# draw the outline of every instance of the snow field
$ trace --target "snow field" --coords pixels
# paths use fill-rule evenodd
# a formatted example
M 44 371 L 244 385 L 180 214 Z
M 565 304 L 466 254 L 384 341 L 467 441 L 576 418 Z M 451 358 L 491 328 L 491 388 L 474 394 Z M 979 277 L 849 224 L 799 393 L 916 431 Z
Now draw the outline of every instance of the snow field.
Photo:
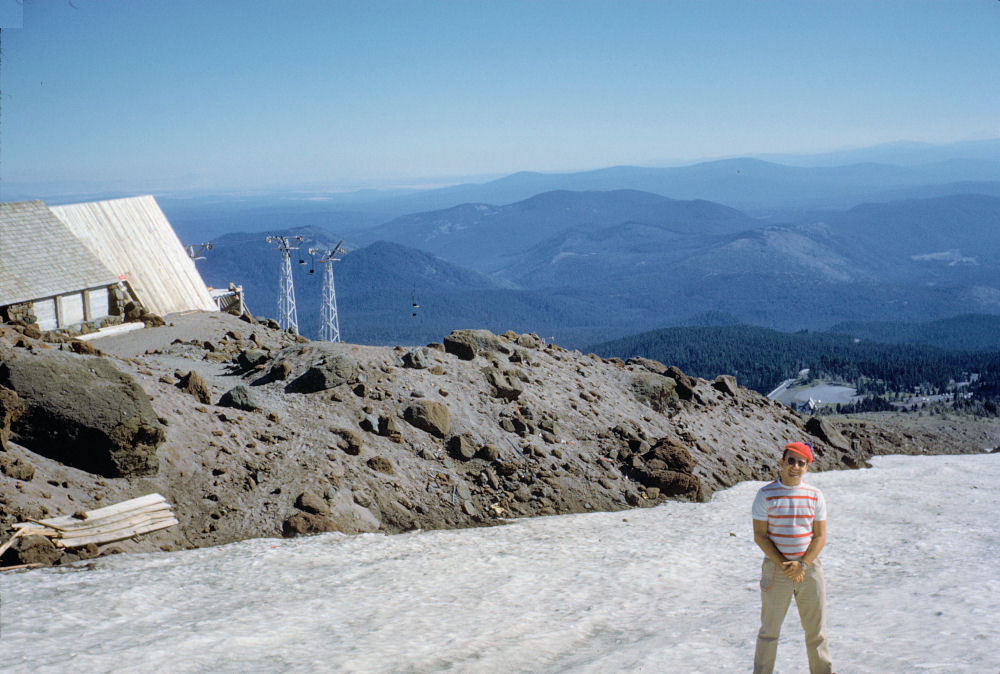
M 0 671 L 88 671 L 259 672 L 282 671 L 397 672 L 749 672 L 758 625 L 760 553 L 752 540 L 750 506 L 760 481 L 717 493 L 708 504 L 667 503 L 652 509 L 528 519 L 498 527 L 385 536 L 332 534 L 293 540 L 260 539 L 217 548 L 98 559 L 91 568 L 46 569 L 0 575 Z M 829 508 L 828 543 L 822 555 L 828 585 L 829 635 L 837 672 L 1000 672 L 1000 531 L 995 512 L 1000 499 L 1000 455 L 875 458 L 872 470 L 829 472 L 806 477 L 825 493 Z M 793 603 L 779 644 L 777 672 L 807 672 L 802 632 Z

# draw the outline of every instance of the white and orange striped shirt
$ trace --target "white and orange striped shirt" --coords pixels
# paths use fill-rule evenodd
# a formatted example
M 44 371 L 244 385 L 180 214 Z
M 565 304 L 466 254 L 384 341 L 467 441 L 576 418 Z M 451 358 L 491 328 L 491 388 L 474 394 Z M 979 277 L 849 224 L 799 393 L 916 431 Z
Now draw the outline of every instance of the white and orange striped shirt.
M 752 508 L 753 519 L 768 521 L 768 536 L 783 555 L 789 559 L 796 559 L 802 556 L 813 538 L 813 521 L 825 521 L 827 516 L 825 500 L 820 490 L 803 482 L 795 486 L 784 485 L 779 479 L 762 487 L 757 493 Z

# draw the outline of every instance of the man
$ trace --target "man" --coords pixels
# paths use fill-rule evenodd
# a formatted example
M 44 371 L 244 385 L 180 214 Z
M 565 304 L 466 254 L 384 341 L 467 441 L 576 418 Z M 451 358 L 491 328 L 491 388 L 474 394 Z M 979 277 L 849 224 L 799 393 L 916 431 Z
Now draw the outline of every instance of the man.
M 762 566 L 761 587 L 761 627 L 758 634 L 754 663 L 754 674 L 773 672 L 780 629 L 793 595 L 804 631 L 809 664 L 811 674 L 831 674 L 831 661 L 826 635 L 825 606 L 825 581 L 818 557 L 825 543 L 826 531 L 826 505 L 821 491 L 803 482 L 803 478 L 813 460 L 811 444 L 794 442 L 785 446 L 778 479 L 759 490 L 752 506 L 754 539 L 765 555 Z

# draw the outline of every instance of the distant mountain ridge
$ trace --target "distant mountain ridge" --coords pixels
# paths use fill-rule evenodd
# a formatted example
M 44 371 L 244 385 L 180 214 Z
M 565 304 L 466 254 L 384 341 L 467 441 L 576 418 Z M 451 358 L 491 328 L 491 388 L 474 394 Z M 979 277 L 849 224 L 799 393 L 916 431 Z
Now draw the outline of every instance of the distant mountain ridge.
M 912 322 L 934 320 L 965 313 L 1000 315 L 1000 164 L 990 152 L 1000 142 L 969 145 L 967 154 L 950 156 L 934 147 L 881 148 L 878 152 L 840 155 L 856 163 L 836 166 L 793 166 L 743 157 L 670 168 L 617 167 L 566 174 L 518 173 L 486 183 L 388 195 L 319 196 L 296 202 L 283 219 L 281 206 L 261 197 L 246 201 L 251 229 L 306 231 L 317 221 L 328 245 L 345 238 L 350 252 L 336 267 L 342 314 L 382 343 L 400 334 L 409 340 L 431 334 L 430 323 L 449 317 L 460 324 L 537 331 L 571 346 L 709 315 L 779 329 L 822 329 L 845 322 Z M 258 243 L 240 252 L 259 261 L 241 265 L 221 244 L 201 266 L 211 269 L 218 262 L 233 273 L 215 283 L 256 271 L 254 296 L 268 298 L 260 313 L 270 313 L 277 286 L 277 253 Z M 232 225 L 241 217 L 218 203 L 201 215 L 187 205 L 189 237 L 218 215 Z M 318 304 L 319 276 L 303 276 L 301 304 Z M 897 149 L 908 157 L 907 165 L 884 165 Z M 747 213 L 731 206 L 741 198 L 755 208 Z M 311 312 L 300 310 L 304 332 L 310 331 Z M 404 309 L 415 301 L 422 304 L 416 318 Z M 413 208 L 441 203 L 448 207 Z
M 577 192 L 560 190 L 536 195 L 526 200 L 503 206 L 483 204 L 465 204 L 441 211 L 420 213 L 402 217 L 375 228 L 356 238 L 362 242 L 385 239 L 429 251 L 446 259 L 489 273 L 497 272 L 510 264 L 527 250 L 567 233 L 596 233 L 624 225 L 640 225 L 665 231 L 670 237 L 681 236 L 699 237 L 738 232 L 759 226 L 758 222 L 734 209 L 704 201 L 679 201 L 636 190 L 587 191 Z
M 349 252 L 333 265 L 342 340 L 370 344 L 419 344 L 435 341 L 457 327 L 483 327 L 499 332 L 512 329 L 549 335 L 571 335 L 578 344 L 607 334 L 609 321 L 596 319 L 585 298 L 553 298 L 531 291 L 517 290 L 477 272 L 454 265 L 431 254 L 394 243 L 381 241 Z M 259 235 L 236 233 L 219 238 L 214 246 L 197 265 L 204 279 L 209 286 L 222 287 L 233 281 L 243 286 L 249 311 L 258 316 L 276 317 L 281 255 Z M 318 333 L 322 283 L 321 266 L 306 252 L 311 246 L 330 249 L 337 243 L 333 234 L 319 228 L 303 228 L 274 234 L 290 236 L 300 234 L 307 238 L 293 254 L 293 280 L 300 333 L 314 339 Z M 609 328 L 616 334 L 624 329 L 619 323 Z
M 348 246 L 351 251 L 335 268 L 342 314 L 359 329 L 357 339 L 418 340 L 458 325 L 540 332 L 572 346 L 686 320 L 692 315 L 715 312 L 745 323 L 789 330 L 802 328 L 821 329 L 846 321 L 916 321 L 938 319 L 962 313 L 1000 313 L 1000 199 L 979 194 L 858 206 L 847 211 L 819 213 L 808 223 L 767 224 L 724 206 L 701 201 L 681 202 L 636 190 L 604 192 L 551 192 L 506 207 L 472 204 L 397 219 L 365 236 L 398 237 L 397 241 Z M 255 312 L 270 314 L 277 299 L 278 254 L 251 234 L 251 243 L 231 250 L 224 236 L 202 265 L 211 284 L 243 279 Z M 314 273 L 297 282 L 302 331 L 313 335 L 319 301 L 319 276 Z M 304 232 L 332 247 L 337 237 L 321 228 L 291 231 Z M 422 306 L 416 318 L 407 312 L 415 294 Z
M 806 210 L 845 209 L 867 201 L 876 202 L 971 193 L 1000 196 L 1000 139 L 949 144 L 899 143 L 832 153 L 805 155 L 769 155 L 711 160 L 671 167 L 618 166 L 582 171 L 550 173 L 523 171 L 481 183 L 466 183 L 431 189 L 368 189 L 344 193 L 315 184 L 296 189 L 211 194 L 199 193 L 158 194 L 157 199 L 186 244 L 234 231 L 260 231 L 298 226 L 320 226 L 343 233 L 358 231 L 408 214 L 441 210 L 468 203 L 503 205 L 522 201 L 544 192 L 631 189 L 650 192 L 676 200 L 707 200 L 742 210 L 751 216 L 783 219 Z M 37 198 L 38 193 L 28 193 L 25 198 Z M 51 203 L 66 203 L 66 199 L 55 199 Z

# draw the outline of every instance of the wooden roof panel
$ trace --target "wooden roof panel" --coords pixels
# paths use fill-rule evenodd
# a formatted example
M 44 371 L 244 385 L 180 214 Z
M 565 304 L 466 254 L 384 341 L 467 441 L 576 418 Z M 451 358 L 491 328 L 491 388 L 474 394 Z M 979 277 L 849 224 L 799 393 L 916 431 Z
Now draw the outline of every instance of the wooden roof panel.
M 52 207 L 52 211 L 87 248 L 111 270 L 127 279 L 141 302 L 149 310 L 160 315 L 189 310 L 217 310 L 207 288 L 166 217 L 152 196 L 136 197 Z

